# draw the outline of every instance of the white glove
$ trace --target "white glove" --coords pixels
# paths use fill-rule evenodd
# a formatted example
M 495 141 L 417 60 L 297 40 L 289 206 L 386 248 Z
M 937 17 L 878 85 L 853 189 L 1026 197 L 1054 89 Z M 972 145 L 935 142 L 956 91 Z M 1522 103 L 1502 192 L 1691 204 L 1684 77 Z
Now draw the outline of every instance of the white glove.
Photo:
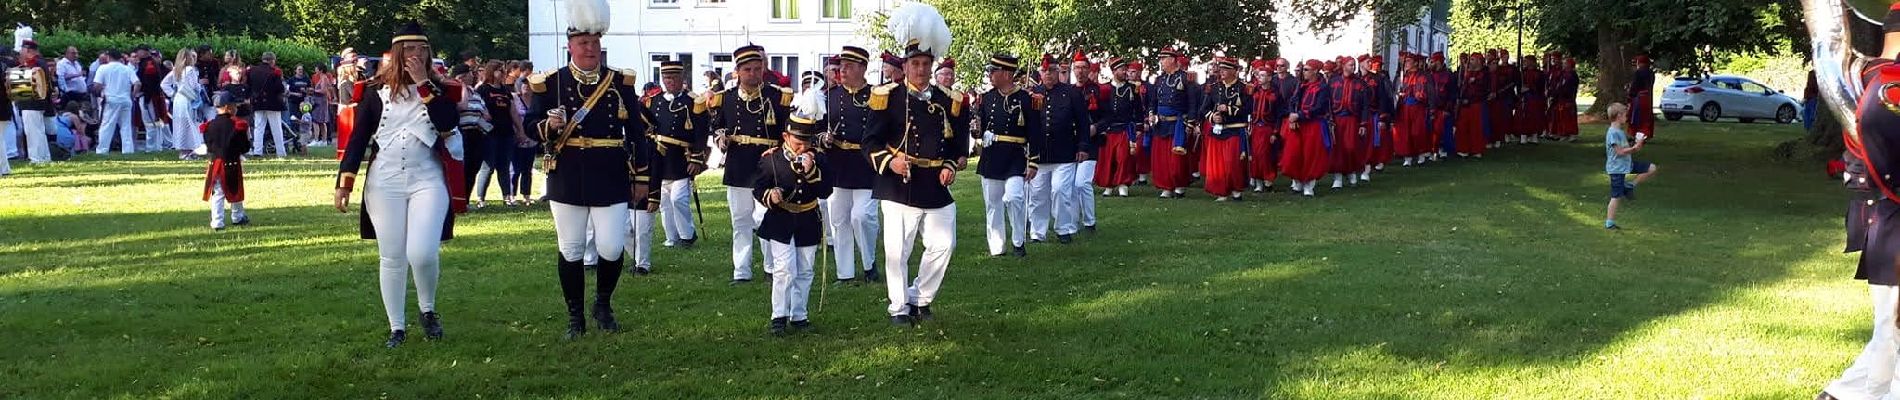
M 445 148 L 453 159 L 460 161 L 465 160 L 464 151 L 463 135 L 458 132 L 443 139 Z
M 996 134 L 992 131 L 985 130 L 983 136 L 982 144 L 984 147 L 988 147 L 994 143 Z

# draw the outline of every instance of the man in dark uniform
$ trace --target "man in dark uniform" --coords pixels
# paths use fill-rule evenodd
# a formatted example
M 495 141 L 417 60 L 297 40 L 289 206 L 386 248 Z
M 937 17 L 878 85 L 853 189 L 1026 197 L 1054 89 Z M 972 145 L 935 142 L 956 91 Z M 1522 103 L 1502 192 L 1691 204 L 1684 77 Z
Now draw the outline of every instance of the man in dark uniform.
M 930 69 L 939 55 L 949 50 L 948 29 L 931 5 L 910 1 L 891 12 L 894 20 L 929 20 L 924 24 L 911 24 L 913 29 L 890 32 L 904 46 L 905 64 L 903 80 L 875 87 L 868 103 L 874 113 L 872 133 L 863 144 L 877 175 L 873 196 L 879 200 L 885 224 L 883 231 L 889 320 L 898 327 L 913 327 L 917 321 L 933 318 L 930 307 L 945 274 L 955 242 L 956 205 L 949 189 L 970 147 L 968 132 L 970 119 L 957 92 L 930 84 Z M 910 250 L 920 235 L 925 250 L 914 282 L 908 279 Z
M 1052 220 L 1058 240 L 1065 244 L 1071 242 L 1074 233 L 1078 231 L 1077 222 L 1080 212 L 1074 180 L 1081 160 L 1087 159 L 1090 118 L 1087 108 L 1088 100 L 1080 89 L 1062 79 L 1065 75 L 1053 55 L 1045 54 L 1041 69 L 1042 105 L 1042 140 L 1038 152 L 1041 156 L 1039 164 L 1050 168 L 1048 173 L 1038 174 L 1028 181 L 1028 204 L 1030 220 L 1029 238 L 1031 242 L 1042 242 L 1046 240 Z
M 780 144 L 778 132 L 782 131 L 793 94 L 791 90 L 764 82 L 765 54 L 762 46 L 746 45 L 734 51 L 734 61 L 737 84 L 732 88 L 710 94 L 707 102 L 711 116 L 710 127 L 713 131 L 715 141 L 725 152 L 725 170 L 723 182 L 727 187 L 727 196 L 733 233 L 733 285 L 751 281 L 756 228 L 763 211 L 752 201 L 754 176 L 761 153 Z
M 1025 181 L 1032 179 L 1038 174 L 1039 151 L 1043 146 L 1041 100 L 1016 85 L 1015 77 L 1019 71 L 1019 59 L 1009 55 L 993 55 L 986 67 L 991 88 L 976 101 L 976 123 L 981 130 L 976 139 L 982 147 L 976 172 L 982 177 L 988 250 L 992 257 L 1004 256 L 1005 237 L 1011 246 L 1011 255 L 1026 257 L 1025 243 L 1028 226 L 1025 201 Z
M 544 167 L 548 172 L 548 199 L 560 248 L 558 271 L 569 320 L 565 339 L 574 340 L 586 332 L 586 317 L 583 313 L 585 256 L 592 251 L 599 260 L 597 290 L 591 314 L 603 331 L 616 332 L 619 327 L 610 302 L 625 263 L 623 256 L 631 209 L 657 210 L 659 192 L 649 189 L 657 169 L 647 167 L 654 150 L 650 135 L 653 116 L 640 100 L 636 75 L 605 66 L 599 42 L 609 23 L 605 1 L 595 0 L 569 9 L 571 25 L 566 35 L 571 63 L 553 71 L 529 76 L 530 100 L 524 123 L 544 138 L 544 149 L 549 155 Z M 587 230 L 594 230 L 590 241 Z
M 1847 168 L 1842 180 L 1850 192 L 1846 221 L 1846 252 L 1861 252 L 1854 279 L 1867 281 L 1873 310 L 1872 336 L 1863 351 L 1838 379 L 1827 385 L 1816 400 L 1886 399 L 1894 396 L 1893 380 L 1900 353 L 1896 348 L 1896 304 L 1900 304 L 1900 278 L 1896 273 L 1900 258 L 1900 194 L 1900 180 L 1894 179 L 1893 172 L 1900 169 L 1900 112 L 1895 112 L 1895 99 L 1900 99 L 1900 65 L 1893 60 L 1900 57 L 1900 5 L 1889 10 L 1883 23 L 1884 41 L 1877 58 L 1869 60 L 1860 72 L 1865 92 L 1857 99 L 1856 124 L 1844 134 Z M 1815 63 L 1824 62 L 1818 55 Z
M 1231 57 L 1220 57 L 1213 63 L 1214 73 L 1207 84 L 1207 96 L 1200 108 L 1205 111 L 1205 118 L 1212 126 L 1204 147 L 1202 172 L 1205 178 L 1204 190 L 1220 202 L 1239 200 L 1246 184 L 1245 161 L 1250 152 L 1248 138 L 1254 101 L 1250 87 L 1238 77 L 1239 62 Z
M 1427 123 L 1431 132 L 1426 142 L 1422 144 L 1427 152 L 1431 161 L 1439 161 L 1456 150 L 1454 131 L 1457 118 L 1455 113 L 1459 107 L 1459 78 L 1449 69 L 1443 52 L 1436 52 L 1430 56 L 1429 80 L 1427 86 L 1431 112 Z
M 876 174 L 863 150 L 863 144 L 871 132 L 874 113 L 869 107 L 871 92 L 866 76 L 869 59 L 868 50 L 846 45 L 835 59 L 839 62 L 838 78 L 826 93 L 827 111 L 823 125 L 825 132 L 819 136 L 833 189 L 825 201 L 837 270 L 837 281 L 841 283 L 855 281 L 861 264 L 865 281 L 878 282 L 882 280 L 875 266 L 880 218 L 872 194 Z
M 1170 198 L 1183 196 L 1188 182 L 1188 167 L 1185 163 L 1187 151 L 1188 126 L 1197 123 L 1199 114 L 1195 108 L 1199 101 L 1200 87 L 1188 78 L 1181 64 L 1182 54 L 1171 48 L 1164 48 L 1160 53 L 1161 73 L 1155 77 L 1150 87 L 1149 106 L 1149 124 L 1152 128 L 1148 138 L 1152 143 L 1146 144 L 1153 158 L 1153 182 L 1156 188 L 1161 190 L 1160 198 Z
M 1133 184 L 1138 176 L 1136 167 L 1139 133 L 1147 113 L 1138 74 L 1132 66 L 1134 60 L 1117 58 L 1110 62 L 1112 81 L 1107 87 L 1109 97 L 1100 107 L 1099 118 L 1095 118 L 1097 132 L 1104 137 L 1099 154 L 1100 159 L 1096 176 L 1096 185 L 1104 188 L 1103 196 L 1115 195 L 1128 197 L 1128 185 Z
M 654 113 L 655 174 L 660 180 L 660 193 L 665 245 L 691 248 L 697 240 L 692 200 L 695 193 L 693 178 L 705 171 L 709 149 L 707 142 L 707 129 L 709 122 L 706 102 L 688 91 L 684 64 L 679 61 L 663 61 L 660 68 L 662 94 L 646 98 L 647 108 Z M 650 266 L 636 265 L 636 274 L 650 273 Z M 650 225 L 636 221 L 636 230 Z

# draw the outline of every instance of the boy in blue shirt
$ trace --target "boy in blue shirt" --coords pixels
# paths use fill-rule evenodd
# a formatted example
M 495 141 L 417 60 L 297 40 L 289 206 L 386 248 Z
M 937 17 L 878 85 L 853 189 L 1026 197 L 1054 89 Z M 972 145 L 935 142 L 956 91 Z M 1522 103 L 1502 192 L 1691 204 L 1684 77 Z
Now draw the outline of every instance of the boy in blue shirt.
M 1633 143 L 1627 135 L 1628 125 L 1626 118 L 1629 111 L 1628 106 L 1621 103 L 1613 103 L 1606 109 L 1611 124 L 1606 135 L 1606 159 L 1605 172 L 1609 175 L 1610 185 L 1610 198 L 1604 228 L 1610 230 L 1622 229 L 1615 222 L 1616 213 L 1625 199 L 1633 199 L 1635 187 L 1640 183 L 1654 176 L 1659 167 L 1648 162 L 1632 160 L 1631 154 L 1641 149 L 1644 145 L 1648 136 L 1639 132 Z

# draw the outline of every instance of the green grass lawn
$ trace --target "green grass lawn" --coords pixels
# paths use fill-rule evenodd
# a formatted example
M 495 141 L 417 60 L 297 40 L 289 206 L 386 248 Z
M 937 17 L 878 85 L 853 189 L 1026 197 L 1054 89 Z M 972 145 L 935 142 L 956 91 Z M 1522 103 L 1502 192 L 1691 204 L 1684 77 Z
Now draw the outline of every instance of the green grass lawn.
M 1576 143 L 1509 147 L 1483 159 L 1388 171 L 1366 187 L 1304 200 L 1282 193 L 1219 205 L 1197 190 L 1188 200 L 1159 200 L 1146 188 L 1137 197 L 1100 199 L 1101 230 L 1070 245 L 1032 245 L 1028 260 L 987 258 L 983 242 L 981 195 L 973 174 L 958 181 L 958 245 L 932 322 L 916 330 L 895 330 L 885 323 L 882 286 L 830 288 L 813 295 L 815 333 L 777 339 L 766 335 L 768 285 L 729 286 L 729 240 L 722 189 L 711 176 L 701 180 L 708 221 L 697 249 L 655 248 L 656 275 L 624 277 L 617 301 L 624 333 L 561 342 L 565 320 L 554 270 L 555 240 L 547 210 L 491 207 L 459 219 L 458 238 L 444 246 L 440 301 L 448 339 L 386 350 L 373 243 L 356 239 L 356 215 L 335 213 L 329 199 L 335 162 L 316 158 L 248 163 L 251 225 L 213 233 L 200 195 L 203 164 L 160 156 L 94 157 L 42 167 L 19 167 L 0 187 L 0 398 L 543 398 L 1604 398 L 1809 398 L 1857 355 L 1869 332 L 1866 285 L 1851 279 L 1854 257 L 1839 254 L 1844 193 L 1814 165 L 1774 160 L 1773 144 L 1800 136 L 1799 127 L 1765 124 L 1662 123 L 1662 141 L 1638 155 L 1663 167 L 1621 218 L 1621 233 L 1601 229 L 1606 187 L 1599 125 Z

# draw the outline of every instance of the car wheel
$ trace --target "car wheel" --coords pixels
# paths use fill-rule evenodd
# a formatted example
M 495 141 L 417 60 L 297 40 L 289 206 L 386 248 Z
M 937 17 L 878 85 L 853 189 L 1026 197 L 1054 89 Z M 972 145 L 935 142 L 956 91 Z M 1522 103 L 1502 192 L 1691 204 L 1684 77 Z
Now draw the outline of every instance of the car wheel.
M 1671 121 L 1679 121 L 1683 118 L 1683 114 L 1667 113 L 1664 116 L 1666 120 Z
M 1793 122 L 1796 116 L 1796 112 L 1793 106 L 1783 104 L 1778 110 L 1776 114 L 1776 122 L 1782 124 L 1788 124 Z
M 1721 107 L 1717 104 L 1713 102 L 1703 104 L 1703 107 L 1699 115 L 1699 119 L 1703 122 L 1716 122 L 1721 116 Z

